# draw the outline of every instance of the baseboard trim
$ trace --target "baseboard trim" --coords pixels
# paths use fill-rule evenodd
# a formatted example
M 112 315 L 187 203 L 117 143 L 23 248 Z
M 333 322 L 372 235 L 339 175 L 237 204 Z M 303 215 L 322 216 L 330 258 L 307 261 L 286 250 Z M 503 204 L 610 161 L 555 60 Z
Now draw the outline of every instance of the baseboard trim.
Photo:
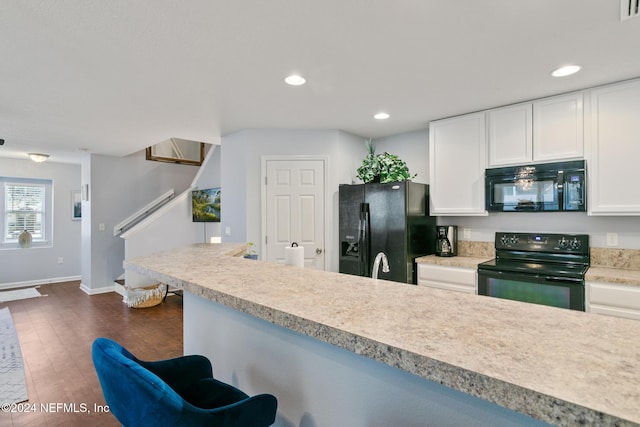
M 81 280 L 81 276 L 71 276 L 67 277 L 64 277 L 45 279 L 34 280 L 9 283 L 0 284 L 0 290 L 37 286 L 40 285 L 60 283 Z
M 90 288 L 86 287 L 82 282 L 80 285 L 80 289 L 84 292 L 89 295 L 94 295 L 106 293 L 113 292 L 115 291 L 115 287 L 113 284 L 111 285 L 99 288 Z

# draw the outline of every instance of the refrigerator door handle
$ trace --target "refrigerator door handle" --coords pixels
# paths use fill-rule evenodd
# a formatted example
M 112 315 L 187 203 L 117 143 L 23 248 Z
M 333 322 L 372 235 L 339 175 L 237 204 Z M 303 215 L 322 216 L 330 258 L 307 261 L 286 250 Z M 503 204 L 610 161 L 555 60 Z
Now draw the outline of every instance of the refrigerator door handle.
M 359 232 L 358 244 L 359 250 L 358 259 L 360 276 L 368 276 L 369 274 L 368 270 L 369 258 L 369 231 L 370 233 L 369 206 L 367 203 L 362 203 L 360 207 Z

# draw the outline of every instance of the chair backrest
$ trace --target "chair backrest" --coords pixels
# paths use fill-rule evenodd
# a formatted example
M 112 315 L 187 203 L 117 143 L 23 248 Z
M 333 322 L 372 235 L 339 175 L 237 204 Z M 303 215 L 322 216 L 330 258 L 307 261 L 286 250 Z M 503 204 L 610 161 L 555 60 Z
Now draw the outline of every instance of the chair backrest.
M 210 409 L 197 408 L 185 400 L 164 381 L 158 376 L 141 365 L 141 361 L 119 344 L 107 338 L 98 338 L 93 342 L 92 353 L 94 365 L 110 412 L 126 427 L 187 426 L 191 427 L 206 426 L 233 427 L 266 427 L 274 422 L 278 403 L 274 396 L 265 394 L 250 397 L 221 407 Z
M 140 365 L 137 358 L 116 342 L 105 338 L 97 338 L 93 345 L 92 352 L 94 364 L 109 410 L 124 426 L 165 425 L 174 425 L 180 418 L 182 414 L 183 400 L 176 392 L 157 376 Z

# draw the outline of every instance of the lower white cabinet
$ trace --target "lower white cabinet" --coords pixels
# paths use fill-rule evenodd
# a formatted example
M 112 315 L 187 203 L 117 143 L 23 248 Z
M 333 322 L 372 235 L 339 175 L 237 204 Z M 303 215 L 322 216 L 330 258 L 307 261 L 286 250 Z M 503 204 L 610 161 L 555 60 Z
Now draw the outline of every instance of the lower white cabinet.
M 614 316 L 640 320 L 640 286 L 597 282 L 587 282 L 586 311 L 593 313 L 604 314 Z
M 421 286 L 425 286 L 468 293 L 477 294 L 477 269 L 418 263 L 418 271 L 417 284 Z

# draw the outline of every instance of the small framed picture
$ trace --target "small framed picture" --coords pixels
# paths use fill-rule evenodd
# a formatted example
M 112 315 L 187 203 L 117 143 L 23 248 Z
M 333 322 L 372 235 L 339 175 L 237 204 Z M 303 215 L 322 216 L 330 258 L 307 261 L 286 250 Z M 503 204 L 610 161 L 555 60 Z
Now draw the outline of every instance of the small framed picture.
M 71 203 L 72 211 L 72 220 L 81 220 L 81 212 L 82 204 L 81 191 L 77 190 L 79 191 L 72 191 Z

